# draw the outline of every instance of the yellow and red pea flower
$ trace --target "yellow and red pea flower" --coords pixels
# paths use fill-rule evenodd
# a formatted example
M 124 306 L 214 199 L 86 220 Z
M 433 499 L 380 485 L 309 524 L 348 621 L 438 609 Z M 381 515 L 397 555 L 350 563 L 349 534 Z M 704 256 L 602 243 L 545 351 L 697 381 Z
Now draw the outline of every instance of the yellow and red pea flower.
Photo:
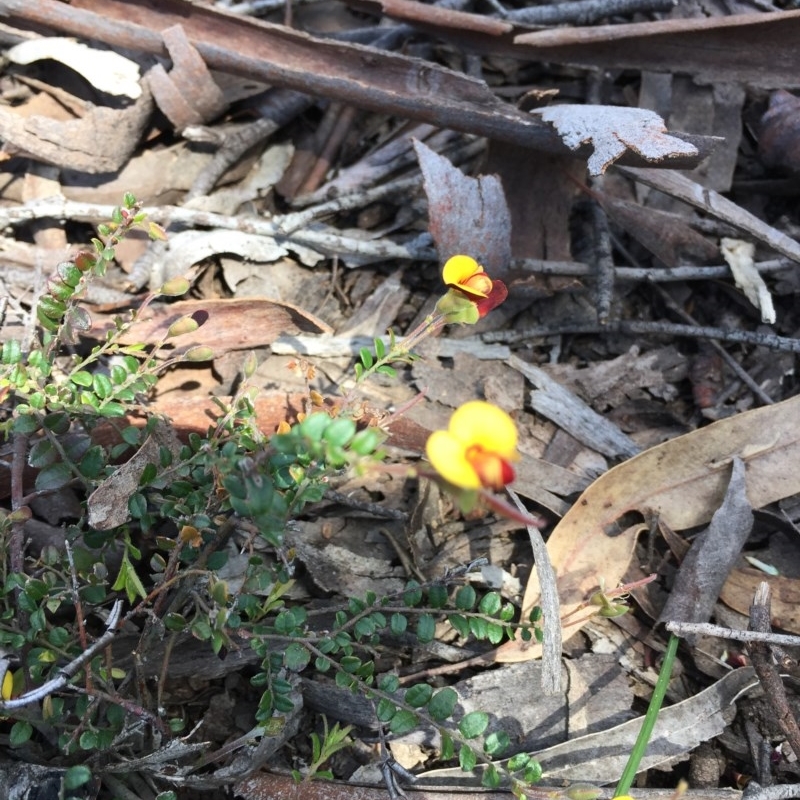
M 452 290 L 464 296 L 473 303 L 477 309 L 479 318 L 483 317 L 500 304 L 507 298 L 508 292 L 507 288 L 502 281 L 492 279 L 475 259 L 466 255 L 454 255 L 444 265 L 442 275 L 444 283 Z
M 457 487 L 470 490 L 487 489 L 499 490 L 514 480 L 514 470 L 511 462 L 517 460 L 517 431 L 514 422 L 506 412 L 490 403 L 476 400 L 465 403 L 454 412 L 447 429 L 433 432 L 426 443 L 426 453 L 434 469 L 447 481 Z

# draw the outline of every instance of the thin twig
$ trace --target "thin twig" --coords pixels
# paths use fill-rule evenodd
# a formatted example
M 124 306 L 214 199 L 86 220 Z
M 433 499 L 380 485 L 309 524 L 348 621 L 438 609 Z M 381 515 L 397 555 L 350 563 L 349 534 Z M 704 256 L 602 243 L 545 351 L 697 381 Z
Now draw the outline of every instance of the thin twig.
M 532 547 L 536 572 L 540 586 L 540 601 L 545 623 L 543 627 L 543 646 L 541 683 L 543 694 L 552 695 L 561 692 L 561 652 L 562 636 L 558 593 L 555 573 L 544 541 L 538 528 L 534 526 L 526 526 Z M 510 487 L 506 487 L 506 491 L 518 509 L 524 514 L 528 511 L 517 495 Z
M 668 621 L 665 626 L 667 631 L 681 637 L 696 635 L 710 636 L 749 643 L 754 642 L 763 642 L 775 645 L 800 646 L 800 636 L 793 635 L 731 629 L 709 623 L 696 623 Z
M 721 357 L 734 373 L 764 405 L 774 404 L 774 402 L 732 355 L 715 340 L 711 340 L 710 345 Z M 687 324 L 696 325 L 696 320 L 679 306 L 666 291 L 656 285 L 655 289 L 668 308 L 683 319 Z
M 712 339 L 750 344 L 787 352 L 800 352 L 800 340 L 776 335 L 703 326 L 694 326 L 663 322 L 648 322 L 624 320 L 611 320 L 604 327 L 595 323 L 568 325 L 540 326 L 523 330 L 490 332 L 483 334 L 481 338 L 486 342 L 502 342 L 508 344 L 522 342 L 532 339 L 567 334 L 595 334 L 605 332 L 611 332 L 629 334 Z
M 776 665 L 769 644 L 761 642 L 751 642 L 748 646 L 753 666 L 764 690 L 766 700 L 776 714 L 778 724 L 788 741 L 796 757 L 800 756 L 800 729 L 792 711 L 784 685 Z M 761 582 L 756 590 L 750 610 L 750 629 L 762 633 L 771 633 L 770 610 L 770 585 L 766 582 Z
M 612 299 L 614 290 L 615 274 L 611 242 L 611 236 L 607 217 L 605 212 L 598 202 L 591 202 L 591 221 L 594 231 L 595 245 L 594 249 L 595 257 L 595 303 L 599 323 L 604 324 L 609 320 Z
M 72 676 L 76 674 L 81 667 L 93 658 L 95 654 L 105 648 L 117 634 L 116 627 L 120 617 L 123 602 L 118 600 L 114 604 L 108 617 L 106 633 L 98 639 L 89 647 L 71 662 L 59 670 L 57 677 L 34 689 L 16 698 L 3 701 L 0 701 L 0 710 L 9 710 L 23 707 L 39 701 L 48 695 L 64 688 Z

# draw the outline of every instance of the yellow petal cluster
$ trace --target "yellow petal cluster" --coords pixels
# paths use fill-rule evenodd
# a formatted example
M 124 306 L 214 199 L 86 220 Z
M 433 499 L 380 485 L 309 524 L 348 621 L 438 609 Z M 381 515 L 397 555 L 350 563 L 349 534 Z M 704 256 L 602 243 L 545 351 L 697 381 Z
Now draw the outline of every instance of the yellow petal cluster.
M 505 411 L 489 403 L 475 400 L 465 403 L 454 412 L 447 430 L 434 431 L 426 443 L 426 453 L 434 469 L 448 482 L 461 488 L 474 490 L 484 488 L 498 490 L 512 481 L 515 476 L 511 462 L 517 459 L 517 432 L 514 422 Z
M 443 280 L 446 285 L 458 288 L 474 296 L 483 298 L 488 297 L 492 290 L 493 282 L 480 264 L 472 257 L 465 255 L 455 255 L 445 263 L 442 273 Z

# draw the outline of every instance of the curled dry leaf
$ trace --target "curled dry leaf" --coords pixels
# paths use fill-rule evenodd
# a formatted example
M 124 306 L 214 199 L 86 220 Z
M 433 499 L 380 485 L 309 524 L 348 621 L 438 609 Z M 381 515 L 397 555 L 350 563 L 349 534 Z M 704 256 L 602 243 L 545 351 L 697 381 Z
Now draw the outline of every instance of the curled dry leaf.
M 738 456 L 746 465 L 747 497 L 754 508 L 800 492 L 800 430 L 796 424 L 800 410 L 800 395 L 778 404 L 745 412 L 654 447 L 608 471 L 590 486 L 558 524 L 548 539 L 548 548 L 558 579 L 562 618 L 568 623 L 567 634 L 576 633 L 595 612 L 594 607 L 582 608 L 584 602 L 603 580 L 607 589 L 616 586 L 624 575 L 639 531 L 644 527 L 641 514 L 656 514 L 675 531 L 706 523 L 723 501 L 727 487 L 731 460 Z M 496 651 L 496 661 L 521 661 L 539 657 L 540 646 L 513 640 Z M 540 587 L 533 571 L 522 602 L 524 615 L 538 602 Z
M 656 113 L 647 109 L 604 106 L 574 105 L 555 105 L 531 112 L 554 126 L 565 144 L 574 151 L 584 144 L 591 144 L 593 152 L 588 161 L 589 175 L 600 175 L 627 151 L 631 150 L 651 162 L 658 163 L 674 158 L 699 155 L 694 145 L 669 134 L 663 119 Z
M 142 95 L 142 88 L 139 82 L 140 77 L 138 64 L 119 54 L 111 51 L 92 48 L 71 38 L 59 37 L 43 37 L 22 42 L 7 51 L 7 56 L 13 63 L 25 65 L 42 60 L 53 60 L 61 63 L 78 73 L 98 90 L 116 96 L 126 96 L 136 100 Z

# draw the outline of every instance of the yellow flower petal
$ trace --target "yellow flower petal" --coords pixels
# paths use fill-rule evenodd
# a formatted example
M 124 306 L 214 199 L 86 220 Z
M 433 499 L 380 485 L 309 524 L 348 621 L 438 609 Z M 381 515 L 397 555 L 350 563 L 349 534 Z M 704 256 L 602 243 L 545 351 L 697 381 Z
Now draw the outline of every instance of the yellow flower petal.
M 3 700 L 7 700 L 11 699 L 13 688 L 13 675 L 10 669 L 7 669 L 4 675 L 2 683 L 2 687 L 0 690 L 0 696 Z
M 516 451 L 518 437 L 516 427 L 510 416 L 500 408 L 484 401 L 470 401 L 457 409 L 450 420 L 449 432 L 466 447 L 477 446 L 488 452 L 494 453 L 508 460 L 515 460 L 519 457 Z
M 458 285 L 464 282 L 474 275 L 484 271 L 483 269 L 474 258 L 464 255 L 454 255 L 444 265 L 442 274 L 444 283 L 448 285 Z
M 439 431 L 432 432 L 426 443 L 426 453 L 431 464 L 438 473 L 451 484 L 467 489 L 481 489 L 481 481 L 473 466 L 466 460 L 466 449 L 462 443 L 451 435 L 449 431 Z

